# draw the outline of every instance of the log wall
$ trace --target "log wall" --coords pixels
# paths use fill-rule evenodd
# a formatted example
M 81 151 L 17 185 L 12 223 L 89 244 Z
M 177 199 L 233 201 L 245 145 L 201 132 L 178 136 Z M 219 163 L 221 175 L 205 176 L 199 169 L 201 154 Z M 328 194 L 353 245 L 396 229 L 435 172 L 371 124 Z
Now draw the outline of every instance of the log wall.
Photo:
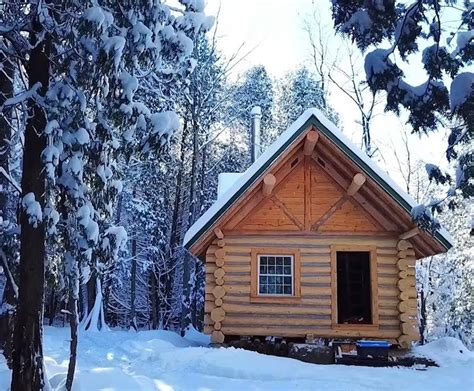
M 395 238 L 346 235 L 309 237 L 279 236 L 226 236 L 222 241 L 215 240 L 207 250 L 206 261 L 206 274 L 205 331 L 212 335 L 213 342 L 221 343 L 226 335 L 257 335 L 266 336 L 303 337 L 312 334 L 316 337 L 354 337 L 379 338 L 402 341 L 414 338 L 412 313 L 416 312 L 416 290 L 413 294 L 413 280 L 412 269 L 406 270 L 404 261 L 400 264 L 401 256 L 405 256 L 411 266 L 411 249 L 399 250 L 399 241 Z M 377 260 L 378 327 L 350 325 L 349 327 L 333 327 L 331 321 L 331 245 L 358 246 L 376 246 Z M 260 303 L 252 302 L 250 295 L 251 263 L 251 249 L 262 247 L 299 248 L 301 253 L 301 298 L 293 301 L 281 301 Z

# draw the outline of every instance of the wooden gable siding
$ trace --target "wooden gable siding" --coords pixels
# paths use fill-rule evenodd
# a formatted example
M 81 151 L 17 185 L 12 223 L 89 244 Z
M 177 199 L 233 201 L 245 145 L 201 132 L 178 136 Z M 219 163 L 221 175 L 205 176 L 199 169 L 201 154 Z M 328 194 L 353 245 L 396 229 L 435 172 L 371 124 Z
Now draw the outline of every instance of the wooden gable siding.
M 389 237 L 329 236 L 314 237 L 250 236 L 225 236 L 224 257 L 224 264 L 217 268 L 215 253 L 219 248 L 216 241 L 208 248 L 206 259 L 206 271 L 205 332 L 212 333 L 215 324 L 210 315 L 216 307 L 216 298 L 213 292 L 216 287 L 215 273 L 217 269 L 224 269 L 223 283 L 222 287 L 225 292 L 219 303 L 225 315 L 217 328 L 225 335 L 267 335 L 291 337 L 305 337 L 308 333 L 321 337 L 358 337 L 396 339 L 401 336 L 398 304 L 400 291 L 397 285 L 399 279 L 398 258 L 396 244 L 398 239 Z M 376 248 L 377 260 L 377 296 L 378 326 L 353 325 L 349 328 L 333 327 L 331 317 L 332 294 L 331 289 L 331 245 L 356 246 L 372 246 Z M 280 299 L 274 302 L 256 303 L 251 301 L 251 249 L 260 247 L 285 248 L 299 248 L 301 256 L 301 268 L 300 273 L 301 297 L 288 302 Z
M 383 232 L 384 230 L 372 216 L 363 209 L 355 199 L 346 195 L 345 190 L 320 167 L 312 158 L 300 159 L 296 165 L 289 170 L 285 165 L 280 171 L 285 170 L 284 175 L 279 172 L 275 175 L 281 179 L 271 196 L 258 198 L 259 202 L 239 214 L 240 222 L 236 225 L 231 223 L 223 226 L 225 231 L 236 230 L 240 232 L 251 231 L 317 231 L 326 232 L 330 231 L 345 232 Z M 249 198 L 248 204 L 252 205 L 253 199 Z M 262 192 L 258 188 L 254 193 L 258 194 Z

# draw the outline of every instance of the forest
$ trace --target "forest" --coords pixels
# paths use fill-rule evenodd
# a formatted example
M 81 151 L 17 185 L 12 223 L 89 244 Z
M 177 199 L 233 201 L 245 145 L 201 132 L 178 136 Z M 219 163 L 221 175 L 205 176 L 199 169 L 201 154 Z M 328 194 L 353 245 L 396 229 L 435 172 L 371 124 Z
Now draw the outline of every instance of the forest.
M 411 212 L 420 229 L 433 230 L 443 225 L 456 242 L 450 252 L 418 261 L 416 271 L 421 344 L 446 336 L 458 338 L 469 349 L 474 348 L 473 332 L 474 274 L 474 182 L 473 145 L 474 123 L 474 9 L 471 1 L 384 1 L 368 2 L 350 1 L 315 2 L 317 6 L 331 7 L 332 20 L 326 25 L 315 11 L 298 21 L 304 34 L 309 60 L 277 77 L 262 65 L 254 63 L 242 70 L 241 65 L 251 53 L 243 46 L 231 54 L 222 51 L 219 15 L 208 15 L 204 0 L 154 1 L 0 1 L 0 349 L 12 374 L 11 390 L 49 390 L 43 357 L 43 326 L 68 327 L 69 360 L 64 389 L 72 390 L 80 340 L 83 333 L 113 330 L 169 330 L 184 336 L 190 330 L 203 330 L 205 265 L 182 246 L 184 234 L 216 199 L 219 173 L 243 172 L 252 164 L 251 112 L 257 105 L 261 110 L 261 150 L 265 149 L 308 108 L 317 108 L 344 131 L 348 131 L 333 103 L 335 95 L 347 96 L 357 114 L 350 131 L 356 144 L 383 166 L 388 160 L 395 165 L 400 184 L 420 205 Z M 438 133 L 445 133 L 443 165 L 421 160 L 413 150 L 412 135 L 429 138 Z M 398 116 L 403 122 L 396 131 L 403 142 L 390 149 L 377 143 L 373 121 L 376 115 Z M 414 86 L 404 79 L 404 69 L 419 67 L 424 82 Z M 335 33 L 345 42 L 336 54 L 330 43 Z M 416 54 L 420 64 L 409 60 Z

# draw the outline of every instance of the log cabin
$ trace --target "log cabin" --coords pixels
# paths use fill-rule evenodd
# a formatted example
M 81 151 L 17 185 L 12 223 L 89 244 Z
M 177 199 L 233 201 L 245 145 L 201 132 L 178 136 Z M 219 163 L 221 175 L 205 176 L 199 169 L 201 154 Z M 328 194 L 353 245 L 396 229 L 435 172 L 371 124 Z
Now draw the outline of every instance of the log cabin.
M 415 282 L 415 260 L 447 251 L 452 245 L 452 239 L 442 227 L 434 233 L 420 230 L 413 221 L 411 211 L 416 205 L 415 201 L 394 183 L 372 160 L 350 141 L 317 109 L 308 109 L 242 174 L 229 176 L 233 181 L 218 199 L 190 228 L 184 237 L 184 246 L 195 256 L 205 262 L 205 332 L 211 335 L 211 341 L 217 344 L 241 337 L 270 336 L 306 340 L 317 338 L 334 339 L 383 339 L 407 349 L 419 337 L 417 322 L 417 292 Z

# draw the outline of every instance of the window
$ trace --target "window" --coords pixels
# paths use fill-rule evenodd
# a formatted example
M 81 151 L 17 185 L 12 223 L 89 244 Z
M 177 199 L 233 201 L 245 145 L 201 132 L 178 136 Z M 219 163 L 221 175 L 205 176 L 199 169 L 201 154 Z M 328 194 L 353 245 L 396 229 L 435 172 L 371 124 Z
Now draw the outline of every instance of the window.
M 259 295 L 293 295 L 293 263 L 294 259 L 292 255 L 258 255 L 259 271 L 258 291 Z
M 377 275 L 377 268 L 376 252 L 375 248 L 359 246 L 332 246 L 331 252 L 332 298 L 332 320 L 333 326 L 340 327 L 378 326 Z
M 284 302 L 299 301 L 300 295 L 300 253 L 299 249 L 278 248 L 260 248 L 251 250 L 251 290 L 250 294 L 252 302 Z

